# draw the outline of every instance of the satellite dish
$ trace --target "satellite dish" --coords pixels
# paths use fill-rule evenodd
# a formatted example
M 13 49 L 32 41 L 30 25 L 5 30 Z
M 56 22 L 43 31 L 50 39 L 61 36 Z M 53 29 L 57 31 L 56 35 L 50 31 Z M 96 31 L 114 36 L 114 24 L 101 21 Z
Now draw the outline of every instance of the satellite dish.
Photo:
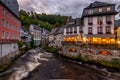
M 115 10 L 118 12 L 120 12 L 120 1 L 117 5 L 116 3 Z

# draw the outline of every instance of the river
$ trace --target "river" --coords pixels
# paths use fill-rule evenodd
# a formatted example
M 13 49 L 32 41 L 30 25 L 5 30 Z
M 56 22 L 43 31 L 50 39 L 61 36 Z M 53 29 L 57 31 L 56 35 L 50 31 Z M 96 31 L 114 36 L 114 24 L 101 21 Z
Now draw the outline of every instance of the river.
M 90 65 L 85 63 L 73 61 L 67 59 L 60 56 L 56 56 L 50 53 L 45 52 L 45 51 L 40 48 L 36 48 L 36 49 L 29 50 L 26 54 L 22 56 L 14 62 L 14 63 L 10 68 L 9 70 L 5 72 L 0 74 L 0 80 L 48 80 L 53 79 L 51 80 L 56 79 L 73 80 L 120 80 L 120 74 L 115 72 L 115 73 L 107 71 L 105 68 L 102 68 L 100 69 L 94 65 Z

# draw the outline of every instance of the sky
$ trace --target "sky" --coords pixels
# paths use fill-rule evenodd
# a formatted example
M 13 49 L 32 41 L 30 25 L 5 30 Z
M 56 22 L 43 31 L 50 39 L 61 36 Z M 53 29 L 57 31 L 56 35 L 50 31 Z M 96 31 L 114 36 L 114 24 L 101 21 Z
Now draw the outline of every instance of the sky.
M 86 7 L 91 3 L 95 1 L 100 1 L 110 3 L 114 3 L 116 4 L 120 2 L 120 0 L 18 0 L 19 5 L 20 9 L 23 9 L 27 11 L 33 11 L 39 13 L 54 14 L 58 14 L 72 16 L 75 18 L 77 17 L 81 17 L 82 12 L 85 7 Z

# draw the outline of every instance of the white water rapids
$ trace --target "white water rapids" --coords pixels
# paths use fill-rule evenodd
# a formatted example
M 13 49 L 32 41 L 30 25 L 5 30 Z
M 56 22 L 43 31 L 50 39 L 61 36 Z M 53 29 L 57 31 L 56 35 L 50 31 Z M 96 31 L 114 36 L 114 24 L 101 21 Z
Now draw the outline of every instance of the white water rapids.
M 51 57 L 52 55 L 48 53 L 44 52 L 41 52 L 40 49 L 34 49 L 36 50 L 31 50 L 26 53 L 28 54 L 23 55 L 18 61 L 17 59 L 15 66 L 13 66 L 13 67 L 12 71 L 13 69 L 11 76 L 10 74 L 9 80 L 20 80 L 28 76 L 28 74 L 32 71 L 38 66 L 41 64 L 39 61 L 44 61 L 42 60 L 47 61 L 49 60 L 45 57 Z

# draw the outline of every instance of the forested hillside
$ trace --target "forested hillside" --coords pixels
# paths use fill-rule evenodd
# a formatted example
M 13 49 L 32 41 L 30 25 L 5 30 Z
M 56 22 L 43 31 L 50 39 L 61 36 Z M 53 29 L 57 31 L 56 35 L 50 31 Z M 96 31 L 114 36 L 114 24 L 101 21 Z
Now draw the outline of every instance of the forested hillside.
M 38 14 L 34 12 L 30 11 L 32 12 L 27 12 L 23 10 L 19 10 L 21 11 L 19 13 L 22 24 L 25 28 L 26 29 L 28 29 L 30 24 L 35 24 L 40 26 L 50 31 L 52 28 L 59 27 L 63 26 L 66 22 L 67 16 L 63 16 L 59 15 L 51 14 L 48 15 L 44 13 L 40 14 Z

